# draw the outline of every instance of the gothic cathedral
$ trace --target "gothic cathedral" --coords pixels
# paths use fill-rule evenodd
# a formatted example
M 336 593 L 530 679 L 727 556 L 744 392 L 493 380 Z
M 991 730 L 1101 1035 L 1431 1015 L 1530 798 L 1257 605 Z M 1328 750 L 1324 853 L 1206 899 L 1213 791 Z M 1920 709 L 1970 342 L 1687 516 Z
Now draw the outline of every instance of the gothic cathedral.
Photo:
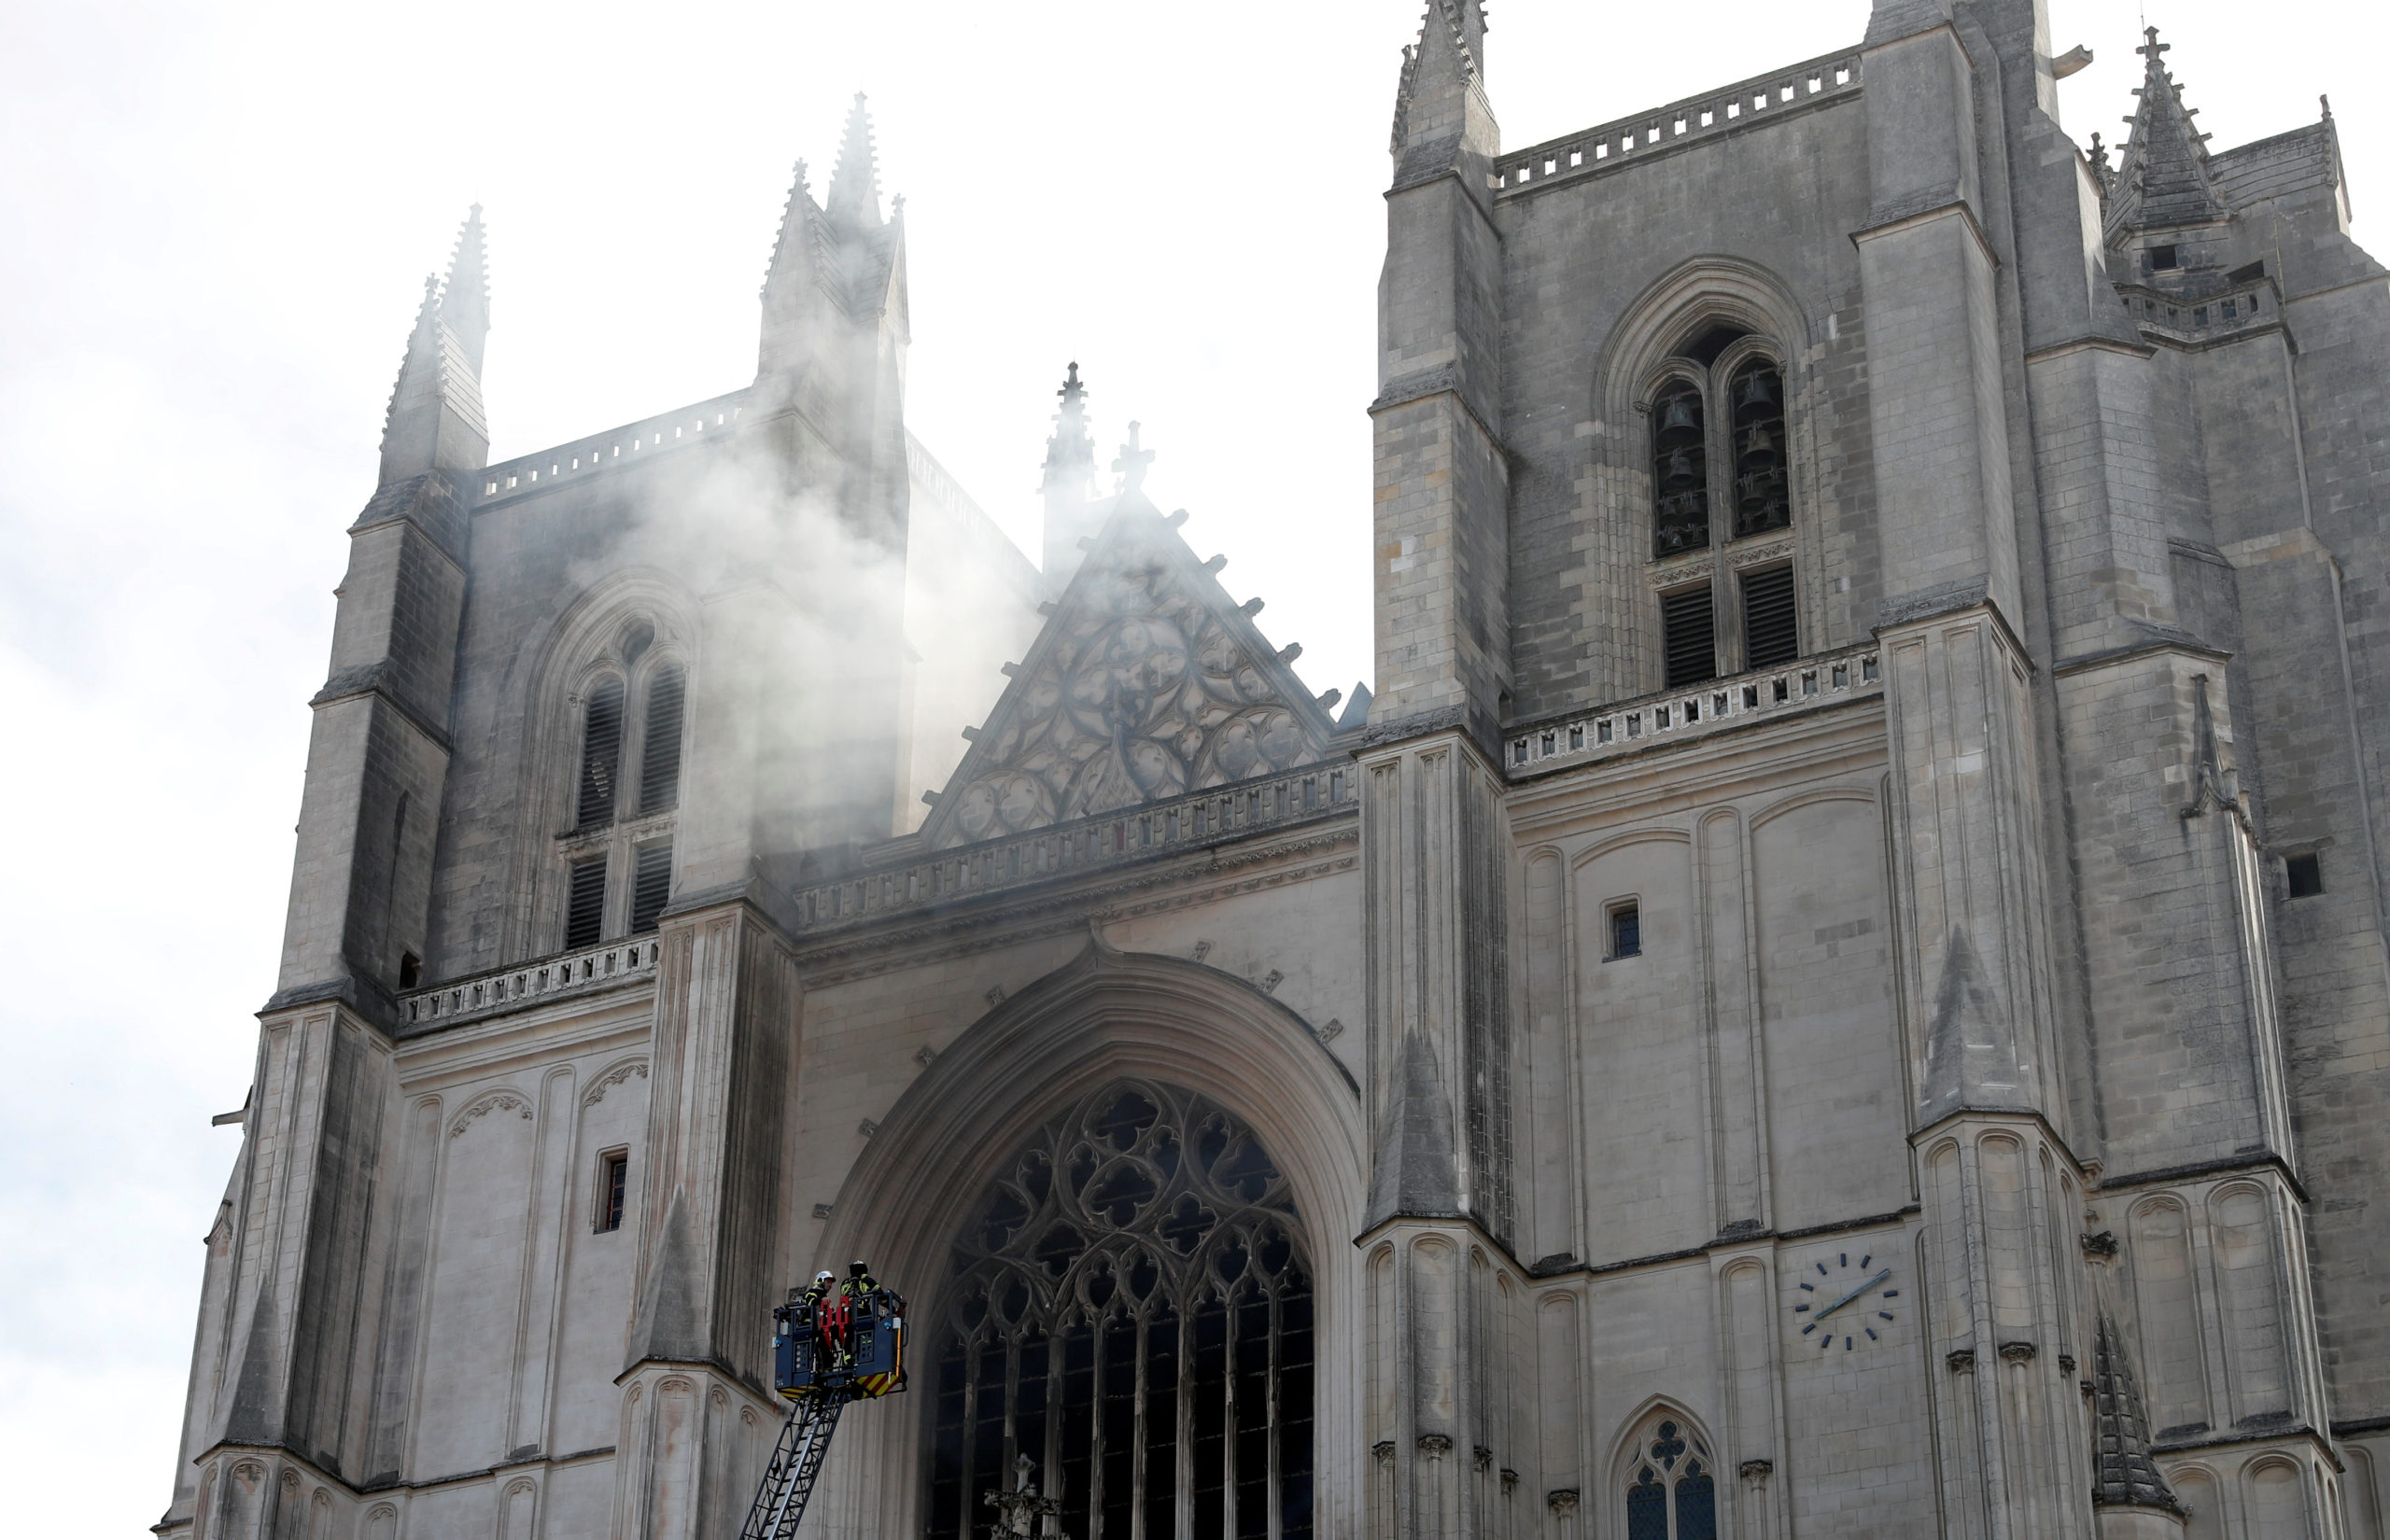
M 1504 148 L 1492 113 L 1481 0 L 1430 0 L 1396 96 L 1374 421 L 1374 695 L 1316 696 L 1148 497 L 1134 440 L 1104 469 L 1074 369 L 1047 450 L 1043 560 L 1024 558 L 906 427 L 907 258 L 859 102 L 822 198 L 797 173 L 769 265 L 753 382 L 677 411 L 492 465 L 478 373 L 490 315 L 478 210 L 409 337 L 315 713 L 278 993 L 264 1004 L 240 1157 L 209 1237 L 170 1540 L 729 1540 L 776 1437 L 767 1316 L 791 1284 L 860 1256 L 911 1298 L 910 1393 L 851 1415 L 805 1528 L 848 1540 L 2382 1540 L 2390 1533 L 2390 272 L 2355 245 L 2332 118 L 2213 151 L 2153 34 L 2126 143 L 2083 150 L 2058 124 L 2055 84 L 2088 56 L 2055 49 L 2042 0 L 1882 0 L 1851 47 L 1534 147 Z

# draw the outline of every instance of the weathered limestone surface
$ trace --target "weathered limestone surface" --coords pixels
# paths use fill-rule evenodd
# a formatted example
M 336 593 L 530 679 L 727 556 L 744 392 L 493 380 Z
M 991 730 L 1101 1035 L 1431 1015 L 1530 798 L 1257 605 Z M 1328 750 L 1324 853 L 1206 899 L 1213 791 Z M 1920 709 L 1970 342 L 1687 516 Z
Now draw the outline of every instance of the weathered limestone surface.
M 859 102 L 824 198 L 793 188 L 766 283 L 756 380 L 722 397 L 493 467 L 477 372 L 491 312 L 477 212 L 411 332 L 316 712 L 279 990 L 264 1007 L 242 1151 L 213 1224 L 166 1535 L 697 1538 L 736 1527 L 775 1434 L 765 1315 L 788 1284 L 861 1255 L 912 1297 L 912 1393 L 850 1414 L 806 1533 L 981 1536 L 1020 1454 L 1061 1535 L 1973 1540 L 2377 1540 L 2390 1533 L 2390 972 L 2383 898 L 2390 273 L 2354 244 L 2332 119 L 2211 151 L 2151 33 L 2125 146 L 2078 147 L 2055 112 L 2066 51 L 2038 0 L 1886 0 L 1838 50 L 1524 149 L 1500 144 L 1479 0 L 1432 0 L 1397 82 L 1373 415 L 1374 695 L 1318 699 L 1141 490 L 1149 450 L 1123 444 L 1105 484 L 1076 365 L 1047 452 L 1044 564 L 1028 564 L 903 425 L 906 270 Z

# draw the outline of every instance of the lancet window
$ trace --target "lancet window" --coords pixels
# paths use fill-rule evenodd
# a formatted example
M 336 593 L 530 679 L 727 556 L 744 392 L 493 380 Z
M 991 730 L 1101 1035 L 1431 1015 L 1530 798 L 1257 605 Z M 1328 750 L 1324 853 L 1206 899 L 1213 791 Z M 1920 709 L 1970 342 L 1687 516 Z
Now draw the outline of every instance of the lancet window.
M 1650 1422 L 1629 1450 L 1624 1493 L 1625 1540 L 1716 1540 L 1718 1526 L 1714 1461 L 1705 1440 L 1686 1422 L 1665 1413 Z
M 935 1540 L 1001 1535 L 1011 1512 L 1057 1501 L 1059 1532 L 1079 1540 L 1308 1540 L 1313 1533 L 1314 1303 L 1312 1277 L 1288 1185 L 1249 1128 L 1224 1108 L 1184 1089 L 1136 1080 L 1108 1085 L 1053 1119 L 1005 1165 L 958 1237 L 935 1348 L 928 1534 Z
M 1793 524 L 1785 370 L 1767 343 L 1733 326 L 1718 325 L 1700 332 L 1668 360 L 1649 399 L 1652 560 L 1665 562 L 1786 530 Z M 1674 689 L 1728 673 L 1790 662 L 1799 654 L 1794 573 L 1789 561 L 1762 570 L 1736 554 L 1721 563 L 1676 563 L 1663 571 L 1658 599 L 1662 683 Z
M 593 945 L 611 936 L 654 931 L 670 894 L 674 818 L 680 798 L 687 678 L 685 666 L 658 643 L 654 625 L 642 618 L 626 623 L 581 691 L 580 740 L 572 798 L 573 830 L 560 838 L 564 879 L 559 885 L 562 945 L 569 949 Z

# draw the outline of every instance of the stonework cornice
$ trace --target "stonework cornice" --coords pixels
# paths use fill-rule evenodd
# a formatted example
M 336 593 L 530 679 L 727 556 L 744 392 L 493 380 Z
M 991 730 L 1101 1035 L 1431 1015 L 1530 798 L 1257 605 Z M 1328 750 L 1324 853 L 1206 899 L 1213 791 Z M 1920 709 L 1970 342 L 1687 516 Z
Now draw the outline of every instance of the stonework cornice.
M 808 987 L 878 975 L 938 960 L 1004 948 L 1101 924 L 1194 906 L 1357 869 L 1358 820 L 1350 810 L 1326 824 L 1306 825 L 1302 835 L 1239 847 L 1224 847 L 1170 861 L 1117 868 L 1074 882 L 1058 877 L 1051 887 L 1005 889 L 982 900 L 970 898 L 795 945 L 795 959 Z

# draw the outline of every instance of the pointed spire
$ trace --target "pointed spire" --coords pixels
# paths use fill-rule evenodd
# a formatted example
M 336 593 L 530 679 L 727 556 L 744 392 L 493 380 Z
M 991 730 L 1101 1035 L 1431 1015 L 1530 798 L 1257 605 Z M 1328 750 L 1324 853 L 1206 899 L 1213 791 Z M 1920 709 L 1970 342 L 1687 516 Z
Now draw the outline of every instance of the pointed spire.
M 1048 441 L 1040 490 L 1045 501 L 1045 572 L 1058 581 L 1078 564 L 1080 537 L 1092 533 L 1102 523 L 1094 508 L 1096 469 L 1094 444 L 1085 410 L 1086 389 L 1079 376 L 1079 365 L 1071 362 L 1062 386 L 1056 393 L 1062 404 L 1052 418 L 1056 429 Z
M 448 301 L 436 275 L 426 277 L 423 295 L 387 413 L 381 450 L 380 483 L 386 485 L 436 469 L 477 469 L 486 464 L 487 432 L 477 373 L 472 362 L 486 327 L 486 295 L 476 289 L 462 315 L 470 322 L 476 313 L 482 317 L 471 354 L 452 324 Z M 476 225 L 469 221 L 468 231 L 475 233 L 473 264 L 452 268 L 452 282 L 460 273 L 475 286 L 481 282 Z
M 2092 1388 L 2096 1423 L 2094 1504 L 2102 1506 L 2135 1506 L 2178 1513 L 2185 1511 L 2153 1459 L 2145 1409 L 2120 1328 L 2103 1309 L 2097 1321 Z
M 874 229 L 882 223 L 872 129 L 863 91 L 855 94 L 829 189 L 826 211 L 833 220 L 851 229 Z
M 1483 0 L 1427 0 L 1418 44 L 1404 50 L 1390 144 L 1398 166 L 1397 185 L 1449 164 L 1462 147 L 1488 156 L 1498 150 L 1498 137 L 1484 93 L 1482 68 L 1485 25 Z
M 466 359 L 477 377 L 483 366 L 485 341 L 489 327 L 489 288 L 481 204 L 474 203 L 458 233 L 440 306 L 440 318 L 455 335 Z
M 1053 418 L 1055 431 L 1048 441 L 1041 489 L 1050 503 L 1058 494 L 1082 503 L 1090 497 L 1094 461 L 1093 444 L 1085 412 L 1086 389 L 1078 375 L 1079 366 L 1073 360 L 1068 366 L 1065 382 L 1056 393 L 1062 405 Z
M 809 189 L 808 161 L 800 158 L 794 164 L 791 188 L 787 196 L 766 277 L 766 290 L 786 274 L 811 270 L 815 264 L 813 240 L 808 215 L 813 208 Z
M 2158 28 L 2147 27 L 2144 45 L 2135 50 L 2145 59 L 2144 80 L 2138 90 L 2139 106 L 2129 119 L 2132 130 L 2118 170 L 2117 186 L 2124 191 L 2114 219 L 2120 228 L 2141 231 L 2200 224 L 2225 218 L 2226 211 L 2214 191 L 2208 167 L 2207 135 L 2197 132 L 2190 120 L 2198 114 L 2184 105 L 2178 85 L 2164 66 L 2163 56 L 2172 47 L 2159 41 Z

